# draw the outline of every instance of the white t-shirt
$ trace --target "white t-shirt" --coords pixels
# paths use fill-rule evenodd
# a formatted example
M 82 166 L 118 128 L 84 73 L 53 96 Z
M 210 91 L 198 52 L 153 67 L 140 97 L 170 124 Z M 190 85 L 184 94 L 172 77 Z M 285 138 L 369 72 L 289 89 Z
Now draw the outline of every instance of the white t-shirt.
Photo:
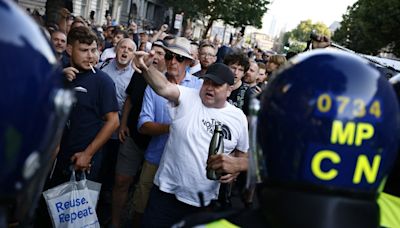
M 196 73 L 201 70 L 201 65 L 202 64 L 198 63 L 197 64 L 190 68 L 190 74 L 192 74 L 192 75 Z
M 180 91 L 179 106 L 169 108 L 172 121 L 170 127 L 170 135 L 165 148 L 158 170 L 154 179 L 154 183 L 159 186 L 160 190 L 169 193 L 174 194 L 178 200 L 187 204 L 199 207 L 200 203 L 198 196 L 199 191 L 203 193 L 205 206 L 209 204 L 211 200 L 217 198 L 220 185 L 218 181 L 213 181 L 206 178 L 206 163 L 208 155 L 209 144 L 213 135 L 214 125 L 216 121 L 221 122 L 224 135 L 224 149 L 225 153 L 231 153 L 235 148 L 246 153 L 249 147 L 248 136 L 248 126 L 246 117 L 242 111 L 227 102 L 224 108 L 217 109 L 204 106 L 199 95 L 199 90 L 178 86 Z
M 115 47 L 113 47 L 105 49 L 101 55 L 100 60 L 100 62 L 104 62 L 106 60 L 111 58 L 115 58 L 116 56 Z

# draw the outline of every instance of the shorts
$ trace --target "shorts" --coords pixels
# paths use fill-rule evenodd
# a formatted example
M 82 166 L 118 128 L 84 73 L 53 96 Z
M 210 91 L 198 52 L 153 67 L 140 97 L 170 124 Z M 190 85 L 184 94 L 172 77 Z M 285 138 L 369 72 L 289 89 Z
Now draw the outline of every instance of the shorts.
M 143 213 L 145 211 L 149 197 L 150 191 L 153 185 L 153 181 L 159 165 L 155 165 L 150 163 L 146 161 L 144 161 L 140 177 L 139 182 L 134 193 L 133 200 L 134 209 L 136 212 Z
M 119 174 L 131 176 L 135 176 L 141 165 L 144 157 L 144 150 L 139 148 L 131 137 L 127 136 L 129 137 L 126 137 L 125 142 L 121 144 L 119 148 L 117 161 L 116 166 L 116 174 Z

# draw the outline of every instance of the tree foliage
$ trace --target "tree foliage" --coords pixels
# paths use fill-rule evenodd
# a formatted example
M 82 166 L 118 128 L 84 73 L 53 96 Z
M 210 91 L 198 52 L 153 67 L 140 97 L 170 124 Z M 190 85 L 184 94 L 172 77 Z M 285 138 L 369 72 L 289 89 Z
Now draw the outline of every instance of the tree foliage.
M 294 51 L 299 52 L 302 47 L 303 51 L 306 46 L 306 42 L 310 39 L 310 34 L 314 31 L 318 34 L 325 35 L 330 37 L 330 31 L 328 27 L 324 24 L 320 22 L 314 23 L 309 19 L 308 20 L 302 21 L 300 23 L 296 28 L 290 31 L 285 33 L 283 38 L 283 42 L 286 46 L 289 45 L 289 51 Z
M 269 0 L 165 0 L 166 4 L 174 8 L 175 12 L 179 13 L 183 12 L 186 18 L 193 19 L 201 19 L 205 18 L 208 19 L 208 23 L 206 33 L 207 33 L 213 22 L 217 20 L 222 20 L 224 23 L 232 25 L 235 27 L 239 27 L 251 25 L 261 29 L 263 15 L 267 12 Z
M 301 42 L 292 42 L 290 45 L 288 50 L 287 51 L 287 52 L 291 51 L 290 52 L 300 53 L 304 51 L 307 45 L 305 44 L 307 43 Z
M 336 31 L 333 37 L 334 41 L 355 51 L 367 54 L 378 54 L 382 49 L 386 49 L 398 56 L 400 55 L 400 0 L 360 0 L 350 7 L 348 9 L 342 20 L 340 29 Z

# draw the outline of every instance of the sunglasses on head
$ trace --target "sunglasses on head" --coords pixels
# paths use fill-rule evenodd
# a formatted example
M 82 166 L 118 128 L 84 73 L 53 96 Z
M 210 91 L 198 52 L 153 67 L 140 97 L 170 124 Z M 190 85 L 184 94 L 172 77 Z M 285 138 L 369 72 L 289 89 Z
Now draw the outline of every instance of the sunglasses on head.
M 167 60 L 171 60 L 175 57 L 176 60 L 181 63 L 182 62 L 187 58 L 181 55 L 176 54 L 168 51 L 167 53 L 166 51 L 165 58 Z

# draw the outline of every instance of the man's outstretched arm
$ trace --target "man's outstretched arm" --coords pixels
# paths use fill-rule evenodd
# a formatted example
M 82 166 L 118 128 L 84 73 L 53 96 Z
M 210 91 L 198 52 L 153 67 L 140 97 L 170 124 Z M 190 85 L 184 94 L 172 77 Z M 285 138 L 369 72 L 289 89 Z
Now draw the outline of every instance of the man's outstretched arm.
M 168 81 L 166 77 L 160 72 L 151 64 L 153 60 L 154 56 L 154 51 L 147 53 L 139 51 L 135 53 L 135 64 L 142 72 L 145 79 L 153 90 L 159 95 L 176 104 L 178 104 L 178 100 L 180 93 L 177 85 L 172 83 Z

